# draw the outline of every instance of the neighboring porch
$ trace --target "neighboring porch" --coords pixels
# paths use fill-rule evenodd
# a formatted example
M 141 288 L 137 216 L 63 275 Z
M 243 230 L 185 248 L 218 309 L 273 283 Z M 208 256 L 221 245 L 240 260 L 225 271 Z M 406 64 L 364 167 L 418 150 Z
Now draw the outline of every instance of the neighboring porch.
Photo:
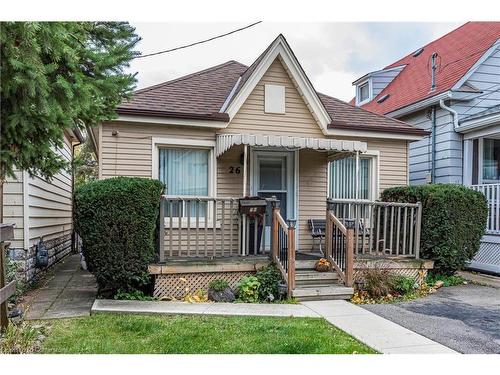
M 481 241 L 481 245 L 479 251 L 469 265 L 470 268 L 481 271 L 500 274 L 500 124 L 498 124 L 464 134 L 464 184 L 484 194 L 488 203 L 488 217 L 484 235 Z

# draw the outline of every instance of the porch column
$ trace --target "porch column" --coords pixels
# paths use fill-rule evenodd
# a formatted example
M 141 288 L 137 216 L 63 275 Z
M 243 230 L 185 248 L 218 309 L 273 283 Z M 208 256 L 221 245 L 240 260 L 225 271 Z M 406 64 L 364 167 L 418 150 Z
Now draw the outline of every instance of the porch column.
M 243 197 L 247 197 L 247 165 L 248 145 L 246 144 L 244 145 L 243 168 Z M 245 256 L 246 254 L 247 256 L 247 240 L 246 236 L 247 230 L 247 218 L 246 214 L 242 214 L 242 225 L 243 229 L 241 233 L 242 233 L 242 238 L 241 255 Z
M 472 173 L 473 151 L 473 139 L 468 139 L 463 141 L 463 181 L 463 185 L 467 186 L 472 185 Z

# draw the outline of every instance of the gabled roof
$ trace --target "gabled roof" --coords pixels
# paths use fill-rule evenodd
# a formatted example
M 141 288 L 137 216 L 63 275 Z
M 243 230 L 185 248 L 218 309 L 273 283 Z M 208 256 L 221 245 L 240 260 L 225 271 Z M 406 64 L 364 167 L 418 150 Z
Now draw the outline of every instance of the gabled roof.
M 302 86 L 303 91 L 314 90 L 308 96 L 310 100 L 315 102 L 318 112 L 324 112 L 323 118 L 329 120 L 325 123 L 324 130 L 326 134 L 328 129 L 361 130 L 403 133 L 410 135 L 423 135 L 427 132 L 400 121 L 385 116 L 361 109 L 335 98 L 316 92 L 281 34 L 255 61 L 250 67 L 235 61 L 231 61 L 191 74 L 176 79 L 135 91 L 132 98 L 121 103 L 116 110 L 119 115 L 134 115 L 201 120 L 214 120 L 229 123 L 231 106 L 235 107 L 237 100 L 241 102 L 245 99 L 243 90 L 251 91 L 259 79 L 257 75 L 266 69 L 265 60 L 270 59 L 266 64 L 270 64 L 279 56 L 285 63 L 299 65 L 292 67 L 288 66 L 289 75 L 294 72 L 299 77 L 294 77 L 298 86 Z
M 383 69 L 388 69 L 403 65 L 406 65 L 396 78 L 370 102 L 361 107 L 377 113 L 386 114 L 428 98 L 451 90 L 500 37 L 500 22 L 469 22 L 465 24 L 423 47 L 423 52 L 414 58 L 412 53 L 389 65 Z M 438 52 L 438 61 L 437 86 L 435 90 L 431 92 L 431 77 L 429 64 L 431 56 L 434 52 Z M 379 104 L 377 100 L 387 94 L 391 94 L 388 98 Z

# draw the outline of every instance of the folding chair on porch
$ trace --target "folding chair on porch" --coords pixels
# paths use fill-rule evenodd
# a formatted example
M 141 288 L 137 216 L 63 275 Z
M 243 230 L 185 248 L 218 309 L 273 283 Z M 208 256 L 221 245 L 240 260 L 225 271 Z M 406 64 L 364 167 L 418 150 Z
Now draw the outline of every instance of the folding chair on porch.
M 324 219 L 309 219 L 308 221 L 309 227 L 311 231 L 311 235 L 313 240 L 313 242 L 311 250 L 313 251 L 315 246 L 315 241 L 318 240 L 320 254 L 324 255 L 324 253 L 322 249 L 322 243 L 325 237 L 326 227 L 326 220 Z

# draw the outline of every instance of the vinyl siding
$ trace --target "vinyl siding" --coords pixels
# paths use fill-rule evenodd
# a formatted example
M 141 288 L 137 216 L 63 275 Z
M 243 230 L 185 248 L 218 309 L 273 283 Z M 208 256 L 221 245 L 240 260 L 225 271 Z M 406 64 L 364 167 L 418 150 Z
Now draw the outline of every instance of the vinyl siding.
M 70 234 L 72 230 L 72 176 L 70 172 L 66 171 L 60 171 L 51 180 L 47 180 L 40 177 L 29 177 L 28 181 L 29 197 L 29 223 L 30 247 L 40 241 L 41 237 L 45 241 L 65 235 Z M 65 138 L 64 148 L 56 151 L 69 163 L 71 163 L 72 155 L 72 146 L 69 139 Z
M 23 241 L 24 237 L 23 233 L 24 223 L 23 216 L 24 218 L 23 209 L 23 175 L 22 171 L 16 170 L 15 172 L 15 177 L 7 177 L 3 187 L 3 222 L 10 224 L 15 224 L 14 231 L 14 238 L 12 239 L 10 248 L 23 248 Z
M 260 81 L 249 96 L 224 132 L 239 133 L 268 134 L 298 136 L 309 137 L 323 137 L 322 131 L 310 111 L 303 98 L 298 91 L 286 70 L 280 60 L 276 59 L 271 65 Z M 264 84 L 273 84 L 285 86 L 285 114 L 270 114 L 264 112 Z
M 377 96 L 388 84 L 392 82 L 397 75 L 401 72 L 404 67 L 396 69 L 392 69 L 388 71 L 382 71 L 376 74 L 371 77 L 372 83 L 372 89 L 373 97 Z
M 209 129 L 180 127 L 150 124 L 118 123 L 109 122 L 102 124 L 102 136 L 101 159 L 99 163 L 101 178 L 106 178 L 119 176 L 142 177 L 152 177 L 152 137 L 179 139 L 192 139 L 215 140 L 215 129 Z M 113 131 L 117 131 L 117 135 L 112 135 Z
M 298 223 L 298 230 L 299 236 L 298 249 L 306 251 L 310 251 L 312 247 L 312 240 L 308 224 L 308 219 L 325 219 L 326 213 L 327 183 L 327 154 L 311 150 L 299 150 L 299 185 L 298 210 L 299 214 Z
M 462 183 L 462 136 L 453 130 L 453 120 L 450 113 L 440 108 L 436 108 L 436 164 L 435 169 L 436 179 L 435 183 Z M 427 175 L 431 173 L 432 147 L 432 143 L 431 134 L 418 141 L 410 142 L 410 185 L 417 185 L 427 183 Z M 431 131 L 432 129 L 432 122 L 429 108 L 401 118 L 401 120 L 417 126 L 420 128 Z
M 500 104 L 500 45 L 476 70 L 467 81 L 467 83 L 484 92 L 476 99 L 465 102 L 453 102 L 452 105 L 453 109 L 457 111 L 460 119 L 483 111 L 489 108 Z

